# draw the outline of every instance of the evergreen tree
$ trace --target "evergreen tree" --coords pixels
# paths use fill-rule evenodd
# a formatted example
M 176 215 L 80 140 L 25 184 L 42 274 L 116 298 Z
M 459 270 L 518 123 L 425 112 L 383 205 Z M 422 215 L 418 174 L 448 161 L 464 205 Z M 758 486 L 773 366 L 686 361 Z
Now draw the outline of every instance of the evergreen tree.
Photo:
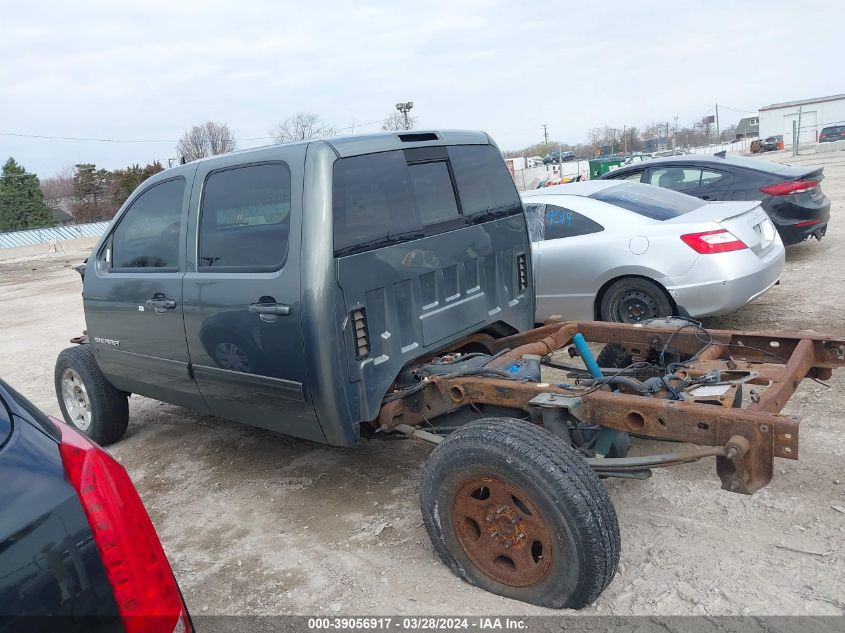
M 112 171 L 112 184 L 115 203 L 119 207 L 140 184 L 153 175 L 164 170 L 160 162 L 157 160 L 152 163 L 142 167 L 138 163 L 124 169 L 120 169 Z
M 108 170 L 96 168 L 96 164 L 82 163 L 75 166 L 76 170 L 73 179 L 74 200 L 73 205 L 73 214 L 76 221 L 89 222 L 110 219 L 118 208 L 109 192 L 112 184 L 112 174 Z
M 51 210 L 45 205 L 38 178 L 35 174 L 28 174 L 23 166 L 10 157 L 3 166 L 0 178 L 0 231 L 10 231 L 51 226 L 55 223 Z

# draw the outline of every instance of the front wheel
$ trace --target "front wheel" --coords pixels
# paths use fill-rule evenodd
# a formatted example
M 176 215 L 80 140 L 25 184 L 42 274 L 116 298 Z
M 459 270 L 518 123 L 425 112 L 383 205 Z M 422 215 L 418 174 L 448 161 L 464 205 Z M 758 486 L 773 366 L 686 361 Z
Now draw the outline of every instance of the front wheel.
M 88 345 L 76 345 L 61 352 L 57 358 L 54 374 L 55 387 L 62 415 L 66 423 L 73 426 L 100 445 L 106 445 L 117 441 L 125 434 L 128 424 L 128 399 L 127 394 L 115 388 L 101 372 Z
M 615 510 L 600 480 L 575 450 L 558 437 L 530 423 L 512 418 L 490 418 L 471 423 L 451 435 L 434 449 L 425 467 L 421 488 L 421 508 L 426 529 L 439 556 L 459 578 L 495 594 L 551 608 L 581 608 L 593 603 L 615 575 L 620 554 L 620 536 Z
M 651 319 L 673 315 L 673 311 L 671 302 L 662 288 L 652 281 L 641 278 L 624 278 L 612 283 L 603 294 L 599 309 L 601 320 L 626 323 L 637 323 Z

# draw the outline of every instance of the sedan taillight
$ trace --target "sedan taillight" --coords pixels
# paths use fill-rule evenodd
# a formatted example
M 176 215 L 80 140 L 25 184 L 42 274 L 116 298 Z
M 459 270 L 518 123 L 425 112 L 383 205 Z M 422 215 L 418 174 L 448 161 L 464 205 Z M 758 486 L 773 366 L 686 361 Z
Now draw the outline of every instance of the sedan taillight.
M 68 479 L 77 493 L 87 518 L 127 633 L 168 633 L 183 632 L 189 629 L 186 609 L 169 563 L 150 519 L 136 489 L 124 468 L 101 448 L 66 424 L 56 423 L 61 431 L 60 453 Z
M 740 250 L 748 248 L 744 242 L 728 231 L 724 229 L 720 229 L 711 231 L 681 235 L 681 239 L 689 246 L 698 253 L 703 254 L 710 254 L 728 252 Z
M 761 192 L 772 196 L 782 196 L 806 192 L 815 188 L 819 183 L 818 181 L 808 180 L 806 181 L 801 180 L 797 181 L 787 181 L 759 188 Z

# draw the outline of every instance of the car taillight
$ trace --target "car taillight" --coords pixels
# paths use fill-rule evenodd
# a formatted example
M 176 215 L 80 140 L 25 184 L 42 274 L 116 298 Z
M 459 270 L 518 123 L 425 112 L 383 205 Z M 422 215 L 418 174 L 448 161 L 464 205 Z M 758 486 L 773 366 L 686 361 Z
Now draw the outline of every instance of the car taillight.
M 60 453 L 68 479 L 76 491 L 86 515 L 127 633 L 180 633 L 189 629 L 186 610 L 171 568 L 151 521 L 139 496 L 125 469 L 101 448 L 64 423 L 56 423 L 61 431 Z
M 728 252 L 740 250 L 747 248 L 747 246 L 744 242 L 728 231 L 724 229 L 720 229 L 711 231 L 681 235 L 681 239 L 694 250 L 701 254 L 708 254 Z
M 811 190 L 818 186 L 818 181 L 809 180 L 807 181 L 789 181 L 778 183 L 760 188 L 760 192 L 773 196 L 781 196 L 806 192 Z

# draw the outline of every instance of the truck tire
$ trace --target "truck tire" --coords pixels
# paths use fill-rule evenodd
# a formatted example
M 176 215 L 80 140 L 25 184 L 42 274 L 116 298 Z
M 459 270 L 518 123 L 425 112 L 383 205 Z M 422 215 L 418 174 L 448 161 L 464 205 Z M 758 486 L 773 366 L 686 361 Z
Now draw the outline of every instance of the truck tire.
M 598 476 L 564 440 L 528 422 L 512 418 L 487 418 L 465 425 L 437 446 L 424 466 L 420 497 L 424 524 L 438 556 L 462 580 L 498 595 L 551 608 L 582 608 L 594 602 L 616 574 L 620 552 L 620 534 L 614 507 Z
M 65 422 L 78 430 L 100 445 L 107 445 L 121 439 L 125 433 L 128 425 L 128 397 L 126 393 L 115 388 L 101 372 L 88 345 L 76 345 L 62 351 L 57 358 L 54 374 L 54 382 L 59 405 Z

